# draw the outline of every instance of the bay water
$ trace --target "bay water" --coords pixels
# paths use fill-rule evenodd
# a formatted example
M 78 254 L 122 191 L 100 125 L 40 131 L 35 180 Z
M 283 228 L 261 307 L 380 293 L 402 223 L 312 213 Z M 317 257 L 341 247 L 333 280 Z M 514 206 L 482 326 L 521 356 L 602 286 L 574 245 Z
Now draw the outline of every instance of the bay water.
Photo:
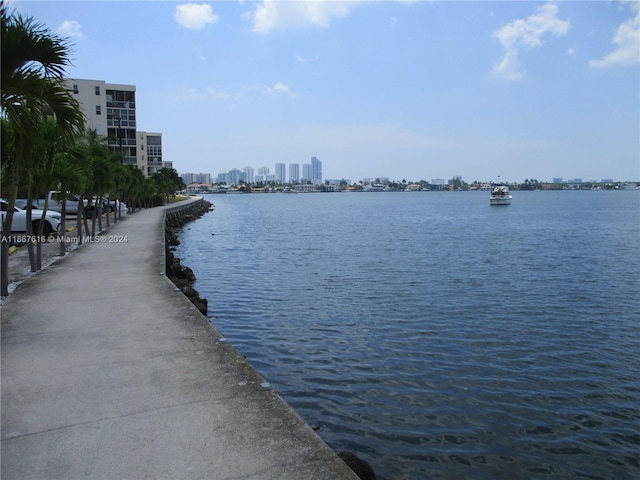
M 514 192 L 511 206 L 490 206 L 487 192 L 436 192 L 208 195 L 216 210 L 179 230 L 180 244 L 174 254 L 198 276 L 194 286 L 209 302 L 209 319 L 310 425 L 319 425 L 318 433 L 334 450 L 351 450 L 370 463 L 380 479 L 557 479 L 578 478 L 628 480 L 640 478 L 640 191 Z

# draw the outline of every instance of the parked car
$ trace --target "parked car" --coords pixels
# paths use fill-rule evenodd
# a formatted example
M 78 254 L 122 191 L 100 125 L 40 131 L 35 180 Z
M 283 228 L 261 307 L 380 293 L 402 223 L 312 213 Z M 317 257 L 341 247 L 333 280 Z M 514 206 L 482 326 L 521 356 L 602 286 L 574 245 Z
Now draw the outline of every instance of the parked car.
M 117 199 L 111 200 L 107 198 L 101 197 L 100 201 L 102 205 L 102 213 L 112 213 L 120 208 L 122 212 L 126 212 L 127 207 L 124 203 Z M 98 200 L 95 195 L 92 199 L 93 208 L 97 210 Z
M 27 211 L 17 207 L 14 207 L 10 234 L 25 234 L 27 230 Z M 61 214 L 58 212 L 48 211 L 44 219 L 43 234 L 45 238 L 54 233 L 59 233 L 61 222 Z M 32 209 L 31 212 L 32 231 L 33 235 L 37 235 L 41 220 L 42 220 L 43 210 Z M 4 200 L 0 200 L 0 211 L 1 215 L 0 232 L 4 227 L 4 221 L 9 208 L 8 202 Z
M 61 192 L 53 191 L 49 191 L 47 197 L 47 212 L 51 211 L 60 212 L 62 211 L 63 202 L 66 202 L 66 213 L 72 215 L 77 215 L 79 211 L 81 212 L 87 207 L 88 203 L 86 199 L 83 200 L 82 207 L 80 207 L 80 197 L 77 195 L 69 193 L 66 194 L 66 198 L 63 198 Z M 45 203 L 44 197 L 33 201 L 32 206 L 33 208 L 44 209 Z M 20 208 L 26 208 L 27 199 L 22 198 L 16 200 L 16 205 Z

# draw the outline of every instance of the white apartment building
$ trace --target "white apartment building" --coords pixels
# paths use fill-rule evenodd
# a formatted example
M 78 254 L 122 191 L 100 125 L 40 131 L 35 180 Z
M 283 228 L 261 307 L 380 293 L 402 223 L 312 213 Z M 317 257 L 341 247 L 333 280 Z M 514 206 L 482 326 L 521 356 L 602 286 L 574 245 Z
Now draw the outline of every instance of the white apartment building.
M 138 157 L 137 166 L 147 173 L 145 176 L 150 176 L 156 173 L 161 169 L 164 168 L 162 158 L 162 134 L 138 131 Z
M 167 165 L 162 159 L 161 133 L 137 132 L 136 113 L 136 85 L 111 84 L 101 80 L 79 79 L 68 78 L 65 82 L 73 96 L 79 103 L 85 118 L 86 128 L 95 130 L 99 136 L 107 136 L 109 147 L 116 152 L 122 152 L 124 164 L 136 165 L 147 177 Z

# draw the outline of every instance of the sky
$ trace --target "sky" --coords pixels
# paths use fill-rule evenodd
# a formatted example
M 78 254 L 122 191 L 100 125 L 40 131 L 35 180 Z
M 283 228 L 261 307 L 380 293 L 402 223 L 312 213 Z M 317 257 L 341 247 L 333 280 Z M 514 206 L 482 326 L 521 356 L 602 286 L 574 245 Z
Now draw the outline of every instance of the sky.
M 640 1 L 355 1 L 261 0 L 195 2 L 159 1 L 50 1 L 10 0 L 9 7 L 40 22 L 73 44 L 73 65 L 67 69 L 67 76 L 136 86 L 138 130 L 163 133 L 163 155 L 177 171 L 216 174 L 235 168 L 268 166 L 273 174 L 275 163 L 309 163 L 313 155 L 322 161 L 324 178 L 357 181 L 368 176 L 413 181 L 460 176 L 465 182 L 570 179 L 640 181 Z

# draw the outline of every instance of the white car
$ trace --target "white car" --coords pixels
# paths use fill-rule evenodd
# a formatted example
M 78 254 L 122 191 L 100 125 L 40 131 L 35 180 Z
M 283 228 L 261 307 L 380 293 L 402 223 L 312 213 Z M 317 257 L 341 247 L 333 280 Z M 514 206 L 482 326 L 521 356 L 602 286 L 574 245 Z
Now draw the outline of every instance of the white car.
M 11 230 L 12 236 L 17 236 L 13 234 L 22 234 L 26 233 L 27 219 L 27 211 L 14 206 Z M 43 235 L 45 239 L 54 233 L 59 233 L 61 222 L 61 214 L 57 212 L 48 211 L 44 220 Z M 31 213 L 32 217 L 32 232 L 34 236 L 38 234 L 38 229 L 44 212 L 41 210 L 32 209 Z M 0 206 L 1 216 L 0 231 L 3 230 L 5 217 L 7 213 L 9 205 L 5 200 L 0 200 Z

